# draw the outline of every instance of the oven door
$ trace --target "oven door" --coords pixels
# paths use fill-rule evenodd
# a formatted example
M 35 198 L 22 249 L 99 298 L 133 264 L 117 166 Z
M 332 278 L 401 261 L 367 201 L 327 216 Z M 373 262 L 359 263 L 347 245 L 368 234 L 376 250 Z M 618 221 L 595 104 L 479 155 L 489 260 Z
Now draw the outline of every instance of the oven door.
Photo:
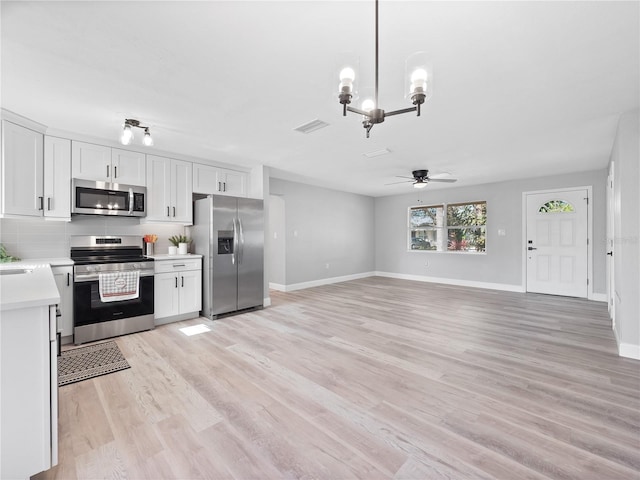
M 139 316 L 153 314 L 154 310 L 154 275 L 140 277 L 139 292 L 139 297 L 135 299 L 112 302 L 102 302 L 100 298 L 98 280 L 74 282 L 74 327 L 81 326 Z

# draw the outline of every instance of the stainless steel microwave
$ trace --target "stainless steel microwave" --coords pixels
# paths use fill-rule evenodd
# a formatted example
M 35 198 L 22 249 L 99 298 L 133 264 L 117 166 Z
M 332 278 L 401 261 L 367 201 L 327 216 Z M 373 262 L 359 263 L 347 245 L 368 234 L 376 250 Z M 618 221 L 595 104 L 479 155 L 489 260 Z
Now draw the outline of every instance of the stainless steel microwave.
M 146 188 L 141 186 L 134 186 L 121 184 L 77 179 L 72 179 L 72 203 L 71 214 L 78 214 L 109 215 L 120 216 L 144 217 L 146 213 Z

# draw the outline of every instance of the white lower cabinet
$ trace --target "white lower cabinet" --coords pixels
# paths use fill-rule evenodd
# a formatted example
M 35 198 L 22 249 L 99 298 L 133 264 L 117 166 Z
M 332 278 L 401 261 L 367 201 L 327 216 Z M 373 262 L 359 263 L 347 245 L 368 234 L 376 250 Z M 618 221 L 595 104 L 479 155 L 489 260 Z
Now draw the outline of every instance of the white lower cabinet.
M 154 316 L 156 325 L 197 317 L 202 307 L 202 272 L 201 257 L 190 256 L 184 259 L 173 257 L 166 259 L 155 259 L 154 300 Z
M 0 479 L 24 479 L 49 469 L 58 463 L 58 406 L 57 363 L 55 335 L 55 306 L 42 305 L 1 311 L 0 328 Z
M 53 266 L 51 267 L 60 296 L 60 302 L 58 306 L 61 315 L 58 319 L 58 330 L 61 334 L 61 339 L 63 344 L 72 343 L 73 339 L 73 266 Z

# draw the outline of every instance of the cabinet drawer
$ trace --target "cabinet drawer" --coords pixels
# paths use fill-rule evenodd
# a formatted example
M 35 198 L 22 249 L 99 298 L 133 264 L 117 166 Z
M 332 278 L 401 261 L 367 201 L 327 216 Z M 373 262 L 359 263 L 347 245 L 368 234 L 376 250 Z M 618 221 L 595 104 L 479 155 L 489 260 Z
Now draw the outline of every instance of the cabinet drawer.
M 194 270 L 201 270 L 201 259 L 197 259 L 179 259 L 168 261 L 155 261 L 155 273 L 163 273 L 183 271 Z

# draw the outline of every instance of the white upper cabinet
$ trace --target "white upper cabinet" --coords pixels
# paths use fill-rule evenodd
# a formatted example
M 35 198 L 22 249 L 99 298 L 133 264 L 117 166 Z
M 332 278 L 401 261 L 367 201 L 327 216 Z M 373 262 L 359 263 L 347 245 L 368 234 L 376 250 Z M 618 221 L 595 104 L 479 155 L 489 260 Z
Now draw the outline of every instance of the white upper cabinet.
M 147 214 L 145 221 L 180 223 L 192 225 L 192 162 L 183 161 L 151 155 L 147 155 Z
M 72 141 L 72 178 L 76 178 L 96 181 L 111 182 L 111 148 L 104 146 L 80 142 Z
M 193 189 L 195 193 L 228 195 L 242 197 L 246 197 L 246 181 L 247 177 L 246 173 L 200 164 L 194 164 L 193 173 Z
M 145 171 L 146 167 L 145 154 L 93 144 L 73 141 L 72 146 L 72 177 L 82 179 L 124 184 L 145 186 L 146 175 Z
M 44 204 L 43 183 L 43 134 L 3 119 L 2 124 L 2 167 L 0 208 L 2 215 L 14 215 L 40 217 L 43 215 Z
M 246 197 L 246 173 L 229 170 L 218 169 L 218 179 L 217 183 L 221 189 L 220 194 L 243 197 Z
M 113 148 L 111 149 L 112 181 L 114 183 L 120 183 L 124 184 L 145 186 L 146 178 L 146 154 Z
M 71 167 L 71 141 L 67 139 L 45 136 L 44 141 L 44 217 L 51 220 L 70 220 L 71 200 L 71 187 L 70 183 Z

